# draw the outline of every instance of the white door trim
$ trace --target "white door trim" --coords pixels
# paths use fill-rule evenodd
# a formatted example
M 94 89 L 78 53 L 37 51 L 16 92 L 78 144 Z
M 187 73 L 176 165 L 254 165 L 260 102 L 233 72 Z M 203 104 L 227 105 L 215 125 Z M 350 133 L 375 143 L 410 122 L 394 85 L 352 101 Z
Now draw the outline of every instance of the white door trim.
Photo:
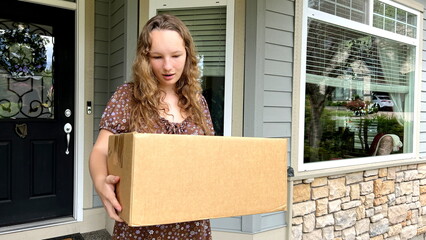
M 75 131 L 75 147 L 74 152 L 75 150 L 74 180 L 74 218 L 78 221 L 83 221 L 83 209 L 84 189 L 83 185 L 84 181 L 84 153 L 85 133 L 84 135 L 85 115 L 85 87 L 84 89 L 85 69 L 85 0 L 77 0 L 76 19 L 76 48 L 75 67 L 76 65 L 75 74 L 75 90 Z

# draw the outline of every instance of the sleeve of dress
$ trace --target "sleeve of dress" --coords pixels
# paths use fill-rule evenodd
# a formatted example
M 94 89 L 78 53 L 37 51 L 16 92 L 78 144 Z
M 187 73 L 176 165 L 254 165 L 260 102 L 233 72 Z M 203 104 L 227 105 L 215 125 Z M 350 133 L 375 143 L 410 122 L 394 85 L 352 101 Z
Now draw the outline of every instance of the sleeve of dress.
M 108 102 L 106 107 L 102 115 L 101 120 L 99 126 L 100 129 L 104 129 L 110 131 L 115 134 L 127 132 L 129 131 L 129 124 L 130 114 L 129 107 L 131 96 L 131 86 L 128 84 L 124 84 L 119 86 Z
M 213 124 L 211 116 L 207 102 L 205 98 L 201 94 L 201 103 L 203 108 L 203 112 L 205 117 L 207 126 L 210 131 L 211 132 L 205 135 L 215 135 L 214 127 Z

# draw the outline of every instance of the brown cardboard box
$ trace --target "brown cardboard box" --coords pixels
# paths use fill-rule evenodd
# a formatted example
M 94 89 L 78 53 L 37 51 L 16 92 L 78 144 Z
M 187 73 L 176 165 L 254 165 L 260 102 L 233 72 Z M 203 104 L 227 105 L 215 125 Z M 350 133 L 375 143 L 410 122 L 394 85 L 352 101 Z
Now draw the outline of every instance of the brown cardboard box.
M 108 164 L 109 174 L 118 175 L 121 179 L 117 187 L 117 195 L 123 209 L 120 215 L 130 226 L 143 226 L 215 218 L 264 213 L 285 210 L 287 202 L 287 139 L 232 137 L 153 134 L 127 133 L 118 135 L 112 135 L 109 139 Z

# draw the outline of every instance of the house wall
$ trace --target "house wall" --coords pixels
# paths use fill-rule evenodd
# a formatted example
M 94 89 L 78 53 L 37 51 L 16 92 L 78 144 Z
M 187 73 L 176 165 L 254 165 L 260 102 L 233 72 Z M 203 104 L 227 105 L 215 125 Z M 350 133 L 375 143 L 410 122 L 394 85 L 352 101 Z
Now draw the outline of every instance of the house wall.
M 110 5 L 109 0 L 95 0 L 95 27 L 94 58 L 94 100 L 93 107 L 94 124 L 93 128 L 95 141 L 97 136 L 100 119 L 103 111 L 110 96 L 109 71 L 109 11 Z
M 294 1 L 286 0 L 267 0 L 265 1 L 246 1 L 246 16 L 252 16 L 246 19 L 246 45 L 244 111 L 244 136 L 286 138 L 290 139 L 291 135 L 292 88 L 293 64 Z M 280 212 L 265 214 L 254 215 L 251 220 L 255 223 L 250 229 L 254 232 L 262 232 L 285 226 L 285 212 Z
M 294 2 L 288 0 L 284 1 L 280 0 L 269 0 L 265 2 L 265 7 L 264 48 L 264 65 L 265 67 L 263 77 L 263 137 L 269 137 L 290 138 L 291 134 L 292 89 L 293 61 Z
M 424 13 L 423 22 L 423 44 L 421 45 L 423 49 L 422 50 L 422 59 L 423 65 L 422 63 L 421 82 L 421 103 L 420 108 L 421 106 L 420 123 L 420 133 L 419 150 L 419 154 L 422 159 L 426 158 L 426 18 Z M 426 1 L 424 0 L 419 1 L 425 6 L 426 6 Z M 424 12 L 425 13 L 426 12 L 426 8 Z
M 417 240 L 426 239 L 426 164 L 404 164 L 402 160 L 401 163 L 382 167 L 370 167 L 366 170 L 345 171 L 334 174 L 321 174 L 317 177 L 296 177 L 292 184 L 291 223 L 289 227 L 289 239 L 295 240 L 310 239 L 372 239 L 376 240 L 383 239 L 410 239 Z M 425 82 L 426 74 L 425 40 L 423 40 L 423 54 L 422 58 L 421 91 L 420 121 L 419 153 L 418 158 L 422 159 L 426 157 L 426 86 Z M 423 19 L 423 39 L 425 38 L 425 19 Z M 408 1 L 400 0 L 403 5 Z M 425 5 L 425 0 L 420 2 Z
M 95 38 L 94 49 L 95 53 L 94 66 L 94 124 L 93 129 L 94 133 L 94 137 L 93 141 L 95 141 L 99 131 L 98 127 L 103 112 L 109 99 L 117 87 L 126 81 L 125 59 L 126 61 L 125 44 L 125 30 L 126 26 L 125 21 L 126 6 L 124 0 L 95 0 Z M 102 204 L 96 192 L 93 190 L 93 207 L 101 207 Z
M 413 239 L 424 239 L 426 230 L 426 164 L 415 164 L 395 167 L 383 168 L 357 172 L 341 175 L 336 175 L 300 180 L 294 182 L 293 196 L 291 238 L 292 240 L 313 239 Z

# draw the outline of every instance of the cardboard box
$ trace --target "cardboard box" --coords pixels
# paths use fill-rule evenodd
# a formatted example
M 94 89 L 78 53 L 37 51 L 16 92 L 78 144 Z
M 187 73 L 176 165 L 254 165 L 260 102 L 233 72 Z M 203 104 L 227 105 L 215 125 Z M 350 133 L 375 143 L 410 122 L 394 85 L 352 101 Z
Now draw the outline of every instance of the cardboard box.
M 117 187 L 117 196 L 124 210 L 119 215 L 131 226 L 142 226 L 172 223 L 215 218 L 256 214 L 286 210 L 287 205 L 287 139 L 207 136 L 154 134 L 126 133 L 118 135 L 112 135 L 109 139 L 108 164 L 109 174 L 118 175 L 121 179 Z

